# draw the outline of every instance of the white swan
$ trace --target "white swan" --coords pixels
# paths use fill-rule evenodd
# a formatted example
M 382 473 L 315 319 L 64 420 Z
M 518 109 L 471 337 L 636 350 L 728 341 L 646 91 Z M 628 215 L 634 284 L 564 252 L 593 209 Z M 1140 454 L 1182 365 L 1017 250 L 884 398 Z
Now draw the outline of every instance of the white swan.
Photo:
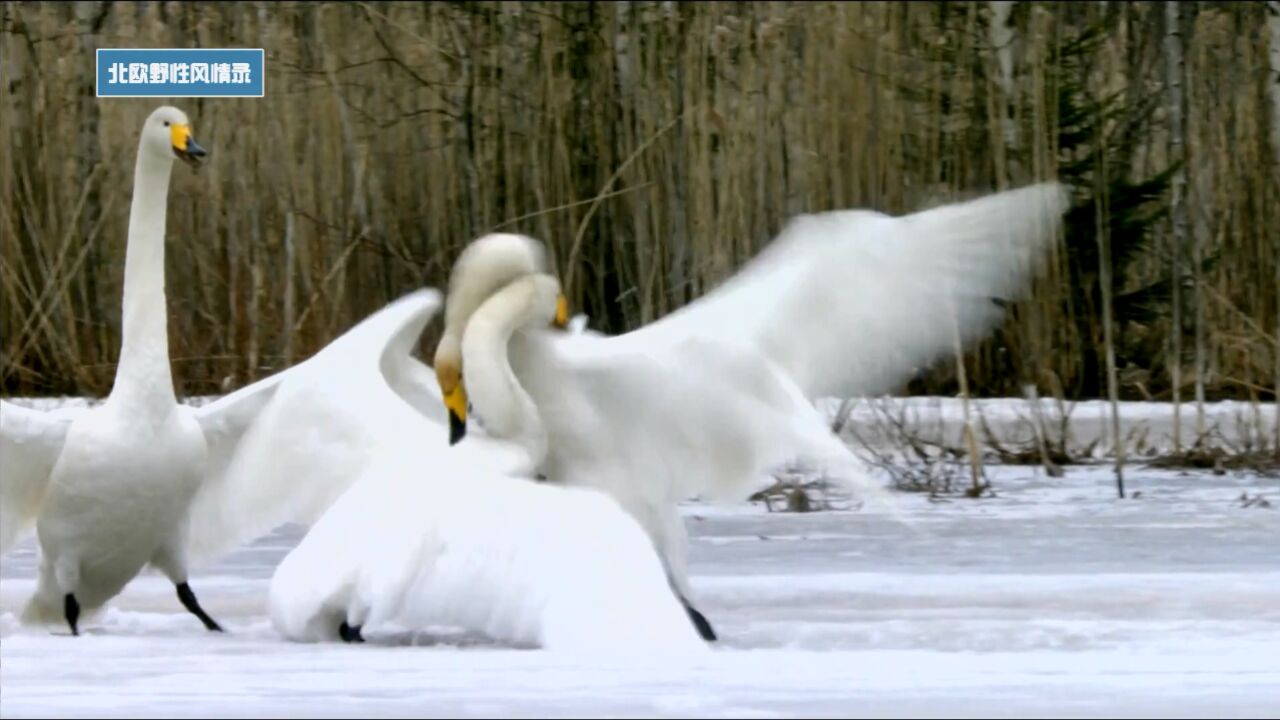
M 269 604 L 274 627 L 287 638 L 299 641 L 361 640 L 363 625 L 391 623 L 414 628 L 448 625 L 483 633 L 497 640 L 537 645 L 546 650 L 647 656 L 706 652 L 668 587 L 660 561 L 640 526 L 611 499 L 602 493 L 530 482 L 529 470 L 538 460 L 519 447 L 478 437 L 464 444 L 444 449 L 443 428 L 400 400 L 394 387 L 364 389 L 376 394 L 381 411 L 366 420 L 378 447 L 362 476 L 326 513 L 278 567 L 271 583 Z M 484 304 L 514 309 L 500 314 L 503 324 L 486 329 L 508 335 L 518 326 L 564 325 L 563 302 L 557 317 L 558 282 L 546 276 L 516 282 Z
M 198 487 L 207 449 L 202 427 L 191 414 L 178 411 L 169 365 L 164 284 L 164 245 L 167 193 L 173 162 L 178 157 L 196 166 L 205 152 L 194 142 L 186 115 L 174 107 L 160 107 L 143 124 L 136 160 L 126 256 L 123 305 L 123 343 L 113 389 L 103 404 L 65 423 L 65 435 L 57 454 L 27 466 L 19 456 L 17 468 L 6 452 L 6 491 L 11 482 L 24 501 L 7 514 L 39 508 L 38 533 L 42 550 L 41 589 L 45 596 L 55 591 L 74 635 L 81 606 L 96 607 L 114 595 L 147 564 L 155 565 L 175 583 L 181 602 L 211 630 L 221 629 L 200 607 L 188 585 L 182 512 Z M 21 522 L 6 516 L 6 540 L 17 536 Z M 14 424 L 27 435 L 38 423 L 29 416 Z M 5 438 L 13 445 L 12 435 L 6 422 Z M 57 430 L 43 438 L 56 442 Z M 138 521 L 149 514 L 149 522 Z
M 66 621 L 76 635 L 81 611 L 99 609 L 148 564 L 160 569 L 176 584 L 181 603 L 213 631 L 221 628 L 201 609 L 187 581 L 190 561 L 213 557 L 287 521 L 312 522 L 361 470 L 371 444 L 358 419 L 365 413 L 358 387 L 372 377 L 393 385 L 422 412 L 446 427 L 439 393 L 430 369 L 409 356 L 410 346 L 438 303 L 430 293 L 409 296 L 367 319 L 307 361 L 198 409 L 176 403 L 168 357 L 164 279 L 165 193 L 174 155 L 193 161 L 205 153 L 192 139 L 187 117 L 176 108 L 160 107 L 148 117 L 140 137 L 129 230 L 124 291 L 124 342 L 113 390 L 101 406 L 43 413 L 0 400 L 0 552 L 6 551 L 35 521 L 42 555 L 38 587 L 22 613 L 26 622 Z
M 525 396 L 500 392 L 501 383 L 476 372 L 507 362 L 536 407 L 548 449 L 543 471 L 553 482 L 601 488 L 615 497 L 647 530 L 664 559 L 673 587 L 689 603 L 692 599 L 685 566 L 686 536 L 675 504 L 692 495 L 739 500 L 755 489 L 767 472 L 791 460 L 838 468 L 833 477 L 855 484 L 865 481 L 848 449 L 836 439 L 810 401 L 820 396 L 870 395 L 888 391 L 920 367 L 985 334 L 1002 318 L 998 301 L 1025 289 L 1035 264 L 1054 240 L 1068 199 L 1063 186 L 1050 182 L 895 218 L 871 211 L 837 211 L 794 218 L 775 242 L 719 288 L 681 310 L 636 331 L 610 338 L 591 333 L 569 338 L 516 332 L 508 346 L 475 338 L 472 348 L 463 332 L 481 298 L 522 273 L 546 269 L 541 244 L 520 235 L 490 235 L 473 242 L 460 257 L 450 278 L 445 332 L 434 356 L 437 376 L 451 416 L 452 440 L 463 434 L 468 399 L 486 428 L 498 437 L 519 423 Z M 690 614 L 708 639 L 715 635 L 703 616 L 689 605 Z
M 177 517 L 186 531 L 170 537 L 191 563 L 213 559 L 287 522 L 312 524 L 364 470 L 375 444 L 367 420 L 382 411 L 378 391 L 392 387 L 401 403 L 408 403 L 427 426 L 437 428 L 437 439 L 424 439 L 425 444 L 444 450 L 445 413 L 432 371 L 409 353 L 439 303 L 437 291 L 425 290 L 407 295 L 362 321 L 306 361 L 200 408 L 178 404 L 173 412 L 201 429 L 208 449 L 194 495 L 181 507 L 162 507 L 150 496 L 130 495 L 129 485 L 101 483 L 91 516 L 71 539 L 96 538 L 108 556 L 133 534 L 154 533 L 171 526 Z M 35 517 L 61 519 L 42 499 L 72 422 L 100 409 L 63 409 L 45 413 L 0 400 L 0 440 L 4 461 L 0 475 L 0 503 L 6 534 Z M 48 622 L 66 618 L 65 603 L 50 556 L 42 553 L 41 579 L 22 616 L 26 622 Z M 168 475 L 156 473 L 148 492 L 165 497 Z M 128 524 L 116 517 L 133 512 Z

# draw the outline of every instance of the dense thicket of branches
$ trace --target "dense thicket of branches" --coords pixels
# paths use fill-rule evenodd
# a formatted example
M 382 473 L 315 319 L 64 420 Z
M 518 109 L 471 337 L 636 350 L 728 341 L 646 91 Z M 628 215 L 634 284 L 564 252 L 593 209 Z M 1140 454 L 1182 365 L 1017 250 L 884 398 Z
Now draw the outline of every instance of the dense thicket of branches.
M 1030 301 L 1015 305 L 1002 330 L 966 358 L 967 380 L 975 394 L 1017 393 L 1020 382 L 1035 381 L 1045 392 L 1095 396 L 1105 393 L 1100 248 L 1109 254 L 1116 362 L 1122 396 L 1169 398 L 1173 376 L 1194 387 L 1197 321 L 1203 328 L 1207 396 L 1275 396 L 1280 185 L 1268 131 L 1274 114 L 1265 3 L 1182 3 L 1181 143 L 1170 145 L 1166 12 L 1161 3 L 928 2 L 924 3 L 494 3 L 128 3 L 4 3 L 0 40 L 0 369 L 4 394 L 106 393 L 119 347 L 119 307 L 132 167 L 140 122 L 159 100 L 94 98 L 94 47 L 264 47 L 267 55 L 266 99 L 180 99 L 211 158 L 197 174 L 176 166 L 169 204 L 168 283 L 175 376 L 183 393 L 220 392 L 299 361 L 388 300 L 424 284 L 441 285 L 460 246 L 478 234 L 502 228 L 546 239 L 575 306 L 591 314 L 594 328 L 616 333 L 655 319 L 706 291 L 755 253 L 793 213 L 859 206 L 900 213 L 1050 176 L 1072 181 L 1078 198 L 1065 237 Z M 955 363 L 943 363 L 910 384 L 915 392 L 955 392 Z M 1186 214 L 1185 238 L 1175 245 L 1169 209 L 1175 179 Z M 1174 373 L 1173 299 L 1181 304 L 1178 373 Z

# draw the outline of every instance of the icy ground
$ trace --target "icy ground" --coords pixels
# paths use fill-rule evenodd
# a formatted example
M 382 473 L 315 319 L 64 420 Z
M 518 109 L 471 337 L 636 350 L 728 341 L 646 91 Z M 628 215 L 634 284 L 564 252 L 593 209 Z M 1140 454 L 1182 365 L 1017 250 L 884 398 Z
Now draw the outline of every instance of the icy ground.
M 1065 479 L 1048 479 L 1034 469 L 1008 467 L 992 472 L 996 498 L 934 502 L 921 495 L 899 495 L 902 522 L 877 509 L 785 515 L 756 505 L 686 506 L 694 586 L 723 640 L 710 660 L 684 666 L 629 666 L 620 647 L 618 663 L 580 666 L 536 650 L 499 647 L 471 635 L 416 636 L 390 628 L 372 629 L 361 646 L 293 644 L 275 636 L 264 603 L 273 567 L 298 539 L 296 530 L 283 529 L 192 578 L 204 606 L 231 631 L 212 635 L 181 609 L 170 586 L 158 575 L 139 577 L 79 639 L 62 629 L 22 628 L 14 617 L 33 586 L 37 556 L 31 539 L 0 563 L 0 716 L 595 716 L 1056 716 L 1275 717 L 1280 714 L 1280 481 L 1252 476 L 1133 471 L 1128 485 L 1138 498 L 1118 501 L 1105 468 L 1069 467 Z M 1242 494 L 1267 497 L 1272 507 L 1243 507 Z

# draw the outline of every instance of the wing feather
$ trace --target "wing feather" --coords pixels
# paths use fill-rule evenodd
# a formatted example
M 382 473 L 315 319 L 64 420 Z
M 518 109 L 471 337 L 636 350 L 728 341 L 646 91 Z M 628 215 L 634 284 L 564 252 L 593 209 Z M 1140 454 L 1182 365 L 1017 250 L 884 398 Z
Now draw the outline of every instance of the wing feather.
M 63 446 L 68 429 L 75 417 L 84 412 L 84 408 L 66 408 L 45 412 L 0 400 L 0 554 L 7 552 L 31 527 L 40 511 L 50 475 Z
M 898 217 L 862 210 L 835 211 L 795 217 L 771 245 L 730 280 L 698 301 L 644 328 L 618 338 L 641 348 L 676 346 L 681 338 L 696 337 L 749 343 L 790 376 L 809 398 L 877 394 L 889 391 L 920 368 L 991 332 L 1003 316 L 1000 304 L 1024 293 L 1038 262 L 1056 239 L 1069 196 L 1059 183 L 1044 183 Z
M 357 479 L 381 434 L 394 431 L 404 413 L 419 411 L 429 419 L 442 413 L 432 395 L 422 362 L 406 363 L 403 357 L 440 306 L 440 292 L 427 288 L 408 295 L 373 314 L 305 362 L 195 411 L 209 441 L 209 471 L 191 507 L 188 550 L 193 560 L 212 559 L 287 522 L 311 524 Z

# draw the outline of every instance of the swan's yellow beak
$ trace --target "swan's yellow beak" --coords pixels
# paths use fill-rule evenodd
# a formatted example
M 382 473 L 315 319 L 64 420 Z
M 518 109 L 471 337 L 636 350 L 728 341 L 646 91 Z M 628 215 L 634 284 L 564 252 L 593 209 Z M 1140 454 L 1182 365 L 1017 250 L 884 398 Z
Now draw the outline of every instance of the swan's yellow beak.
M 207 153 L 194 139 L 189 125 L 176 123 L 170 126 L 172 148 L 176 156 L 192 167 L 198 167 L 202 159 Z
M 464 386 L 460 383 L 444 395 L 444 402 L 449 412 L 450 430 L 450 445 L 454 445 L 463 439 L 466 434 L 467 397 Z
M 553 322 L 555 327 L 563 329 L 567 327 L 569 320 L 568 303 L 565 295 L 559 295 L 557 299 L 555 316 Z
M 438 360 L 436 366 L 437 379 L 442 392 L 444 404 L 448 412 L 450 428 L 450 446 L 464 439 L 466 432 L 466 423 L 468 403 L 465 389 L 457 363 L 450 361 L 442 361 Z

